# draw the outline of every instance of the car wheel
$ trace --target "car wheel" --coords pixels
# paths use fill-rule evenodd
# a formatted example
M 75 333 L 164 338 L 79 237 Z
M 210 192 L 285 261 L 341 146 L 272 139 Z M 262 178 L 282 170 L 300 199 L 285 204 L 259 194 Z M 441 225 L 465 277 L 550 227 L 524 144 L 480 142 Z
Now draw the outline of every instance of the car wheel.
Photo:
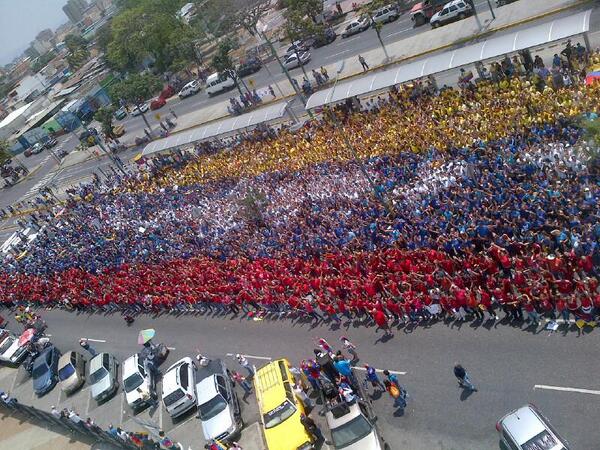
M 414 22 L 416 27 L 424 25 L 426 22 L 425 18 L 421 15 L 420 14 L 416 16 L 415 15 L 415 20 Z
M 460 13 L 458 16 L 458 19 L 461 20 L 465 18 L 466 17 L 464 13 Z
M 432 23 L 431 24 L 432 28 L 437 28 L 439 27 L 439 23 L 438 22 L 434 22 Z

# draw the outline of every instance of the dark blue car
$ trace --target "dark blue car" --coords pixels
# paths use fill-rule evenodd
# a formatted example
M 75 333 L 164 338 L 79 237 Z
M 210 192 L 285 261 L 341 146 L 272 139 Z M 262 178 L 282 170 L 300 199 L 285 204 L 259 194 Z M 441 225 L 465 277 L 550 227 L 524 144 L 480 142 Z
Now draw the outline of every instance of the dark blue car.
M 50 345 L 36 358 L 33 364 L 32 375 L 34 392 L 39 396 L 43 395 L 50 391 L 56 384 L 58 380 L 58 371 L 57 369 L 60 353 L 54 345 Z

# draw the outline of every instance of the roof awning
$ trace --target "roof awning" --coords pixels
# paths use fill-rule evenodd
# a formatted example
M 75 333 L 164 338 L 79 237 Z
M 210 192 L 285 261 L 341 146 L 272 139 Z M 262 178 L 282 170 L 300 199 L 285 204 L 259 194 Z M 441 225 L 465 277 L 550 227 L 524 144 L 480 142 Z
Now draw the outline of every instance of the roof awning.
M 282 102 L 266 107 L 264 107 L 249 113 L 234 117 L 230 117 L 202 126 L 178 133 L 168 137 L 154 141 L 148 144 L 142 152 L 142 156 L 147 156 L 152 154 L 195 143 L 246 128 L 251 127 L 280 118 L 284 115 L 288 102 Z
M 341 101 L 351 97 L 363 95 L 401 83 L 442 72 L 465 65 L 493 58 L 528 48 L 540 46 L 552 42 L 578 35 L 589 31 L 589 25 L 591 10 L 586 11 L 521 30 L 488 39 L 482 42 L 435 55 L 413 62 L 401 65 L 373 74 L 354 78 L 348 81 L 339 83 L 334 87 L 316 92 L 307 101 L 306 108 L 310 109 Z

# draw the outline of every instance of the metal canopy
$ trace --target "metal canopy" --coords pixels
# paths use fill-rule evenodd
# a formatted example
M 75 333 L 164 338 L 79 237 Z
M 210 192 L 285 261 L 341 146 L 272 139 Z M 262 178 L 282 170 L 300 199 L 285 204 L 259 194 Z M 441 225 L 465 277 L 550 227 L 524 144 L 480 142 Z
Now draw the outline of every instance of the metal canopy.
M 493 58 L 524 49 L 538 46 L 588 32 L 591 10 L 583 12 L 518 31 L 491 38 L 484 41 L 402 65 L 370 75 L 355 78 L 345 82 L 338 83 L 335 87 L 319 91 L 312 95 L 308 100 L 305 108 L 310 109 L 341 101 L 351 97 L 358 96 L 382 89 L 388 88 L 396 84 L 402 83 L 476 62 Z
M 155 153 L 172 149 L 184 145 L 190 144 L 249 127 L 280 118 L 284 115 L 288 102 L 283 102 L 256 110 L 252 112 L 235 117 L 231 117 L 186 131 L 178 133 L 168 137 L 154 141 L 148 144 L 142 152 L 142 156 L 147 156 Z

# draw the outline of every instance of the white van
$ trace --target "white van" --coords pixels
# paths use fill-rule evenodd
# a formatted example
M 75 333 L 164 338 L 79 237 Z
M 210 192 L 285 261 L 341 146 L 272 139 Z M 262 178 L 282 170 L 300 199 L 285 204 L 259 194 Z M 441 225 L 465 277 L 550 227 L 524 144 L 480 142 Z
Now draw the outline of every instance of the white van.
M 235 87 L 235 83 L 233 79 L 225 74 L 213 73 L 207 78 L 206 85 L 206 91 L 210 97 L 211 96 L 220 92 L 231 89 Z

